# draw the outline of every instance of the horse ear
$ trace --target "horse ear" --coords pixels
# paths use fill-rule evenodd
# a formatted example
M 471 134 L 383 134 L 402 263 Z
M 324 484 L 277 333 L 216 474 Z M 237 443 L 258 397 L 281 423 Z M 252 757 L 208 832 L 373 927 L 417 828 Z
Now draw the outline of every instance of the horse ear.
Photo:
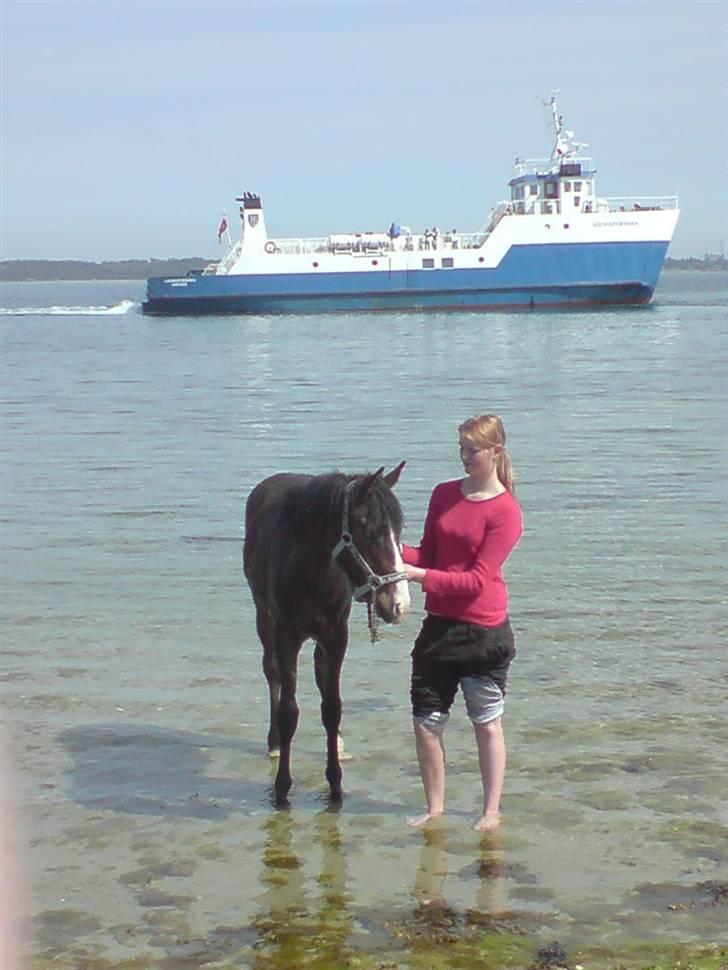
M 361 495 L 365 495 L 371 489 L 375 487 L 377 483 L 383 475 L 384 471 L 384 465 L 375 472 L 368 475 L 364 482 Z
M 384 476 L 384 480 L 390 488 L 394 488 L 398 481 L 402 470 L 407 462 L 403 460 L 397 467 Z

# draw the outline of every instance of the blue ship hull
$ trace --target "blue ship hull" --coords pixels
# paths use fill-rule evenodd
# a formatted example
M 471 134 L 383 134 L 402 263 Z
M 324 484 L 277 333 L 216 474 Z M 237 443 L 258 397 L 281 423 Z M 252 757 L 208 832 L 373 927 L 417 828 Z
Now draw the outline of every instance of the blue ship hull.
M 148 282 L 144 313 L 156 315 L 259 314 L 370 311 L 500 311 L 589 308 L 616 305 L 645 305 L 653 296 L 667 249 L 667 242 L 632 242 L 628 243 L 581 243 L 513 246 L 497 267 L 357 272 L 320 272 L 199 276 L 182 279 L 151 278 Z

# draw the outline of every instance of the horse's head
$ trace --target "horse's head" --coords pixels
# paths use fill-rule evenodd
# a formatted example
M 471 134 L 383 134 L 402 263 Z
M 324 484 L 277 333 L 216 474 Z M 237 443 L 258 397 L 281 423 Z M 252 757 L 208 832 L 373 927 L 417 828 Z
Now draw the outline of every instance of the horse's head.
M 399 623 L 403 621 L 410 607 L 409 585 L 404 577 L 400 546 L 403 517 L 400 505 L 392 490 L 398 480 L 405 461 L 386 475 L 382 467 L 376 472 L 353 480 L 350 484 L 348 512 L 348 525 L 344 525 L 344 532 L 348 529 L 351 539 L 349 550 L 351 556 L 346 571 L 355 588 L 355 594 L 360 600 L 372 596 L 376 614 L 387 623 Z

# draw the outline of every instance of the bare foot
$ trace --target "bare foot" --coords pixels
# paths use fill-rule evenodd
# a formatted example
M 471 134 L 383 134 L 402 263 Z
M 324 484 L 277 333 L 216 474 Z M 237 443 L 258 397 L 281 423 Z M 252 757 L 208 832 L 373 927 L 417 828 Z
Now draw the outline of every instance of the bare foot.
M 472 826 L 473 831 L 480 832 L 489 832 L 494 830 L 500 825 L 501 817 L 497 812 L 493 814 L 485 814 L 475 821 Z
M 410 818 L 407 821 L 408 826 L 419 829 L 423 828 L 442 819 L 442 812 L 437 813 L 426 813 L 422 815 Z

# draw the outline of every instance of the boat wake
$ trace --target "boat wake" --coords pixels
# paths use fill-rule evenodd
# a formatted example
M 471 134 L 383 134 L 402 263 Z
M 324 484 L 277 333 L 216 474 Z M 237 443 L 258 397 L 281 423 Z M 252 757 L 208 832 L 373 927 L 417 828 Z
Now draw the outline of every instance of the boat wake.
M 51 315 L 70 316 L 88 315 L 93 316 L 118 316 L 133 312 L 140 312 L 140 304 L 131 300 L 123 300 L 112 306 L 60 306 L 56 305 L 44 307 L 0 307 L 0 315 L 15 316 L 22 316 L 26 315 L 37 316 Z

